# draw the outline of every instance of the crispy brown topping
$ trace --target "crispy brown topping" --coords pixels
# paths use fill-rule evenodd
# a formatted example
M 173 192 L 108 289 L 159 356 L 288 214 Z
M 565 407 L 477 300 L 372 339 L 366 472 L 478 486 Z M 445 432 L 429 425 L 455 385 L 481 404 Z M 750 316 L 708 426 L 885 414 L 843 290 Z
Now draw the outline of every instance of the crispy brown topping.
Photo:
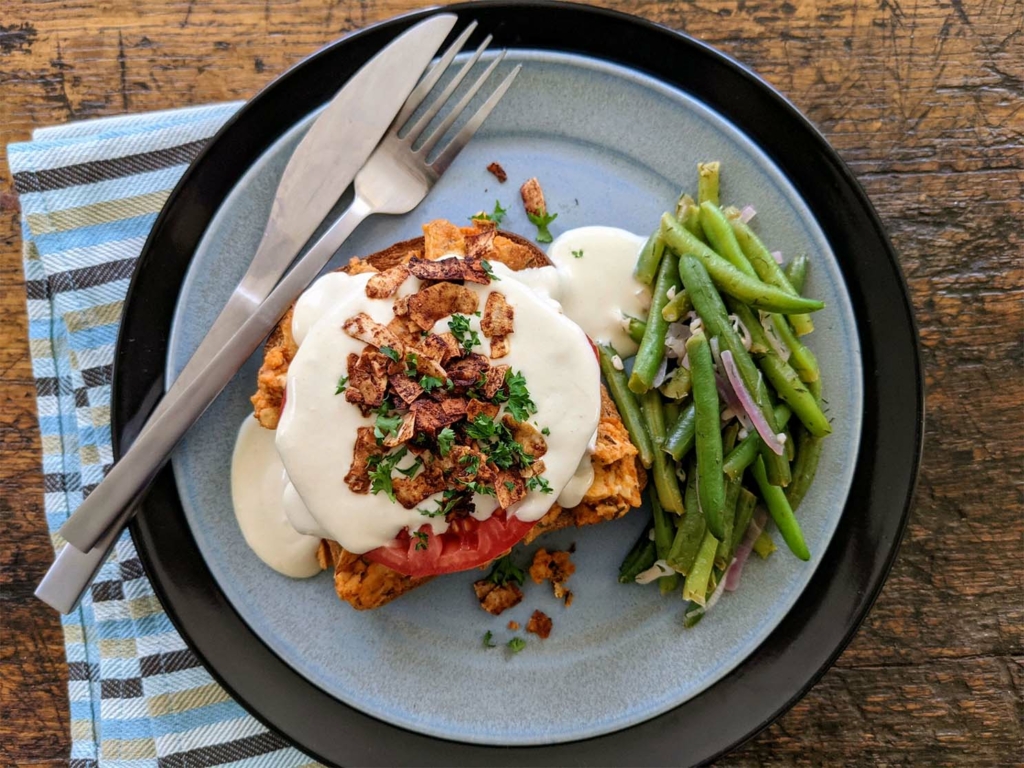
M 464 417 L 467 412 L 468 401 L 464 398 L 458 397 L 451 397 L 445 399 L 440 402 L 441 407 L 447 418 L 453 419 L 450 424 Z
M 449 377 L 456 386 L 467 387 L 474 387 L 489 368 L 489 361 L 482 355 L 475 353 L 470 353 L 449 366 L 447 370 Z
M 422 330 L 430 330 L 438 320 L 456 313 L 469 315 L 477 311 L 479 302 L 476 294 L 465 286 L 446 282 L 442 282 L 425 287 L 409 298 L 409 316 Z
M 415 414 L 407 412 L 396 434 L 386 436 L 383 441 L 385 446 L 392 448 L 396 447 L 412 438 L 414 433 Z
M 409 296 L 404 296 L 396 299 L 393 305 L 393 310 L 396 318 L 402 317 L 403 318 L 408 316 L 409 312 Z
M 387 387 L 389 366 L 392 361 L 371 347 L 367 347 L 361 355 L 349 354 L 348 359 L 349 384 L 345 391 L 346 400 L 367 409 L 377 407 L 382 403 Z
M 383 299 L 393 295 L 409 276 L 410 270 L 403 265 L 397 265 L 391 268 L 373 275 L 369 280 L 365 289 L 367 297 L 374 299 Z
M 526 626 L 526 631 L 538 635 L 542 640 L 548 638 L 552 630 L 553 623 L 550 617 L 536 609 L 532 614 Z
M 503 418 L 503 423 L 511 432 L 514 438 L 523 448 L 525 452 L 538 459 L 546 453 L 546 443 L 541 433 L 531 424 L 527 422 L 517 422 L 507 413 Z
M 510 351 L 510 343 L 508 337 L 504 336 L 495 336 L 491 338 L 490 355 L 491 359 L 500 359 L 507 356 Z
M 488 368 L 484 375 L 485 377 L 484 382 L 481 388 L 482 392 L 487 399 L 493 399 L 503 384 L 507 373 L 510 368 L 508 365 L 500 364 Z
M 497 162 L 492 162 L 487 166 L 487 170 L 491 173 L 498 179 L 500 183 L 504 183 L 507 179 L 507 174 L 501 165 Z
M 431 334 L 421 340 L 418 346 L 417 353 L 421 358 L 425 357 L 438 362 L 442 365 L 447 364 L 453 357 L 458 357 L 462 354 L 462 350 L 454 335 L 449 332 L 445 332 L 441 334 Z
M 484 470 L 487 475 L 486 456 L 481 452 L 468 446 L 454 445 L 445 461 L 450 466 L 451 478 L 456 481 L 463 483 L 473 482 Z
M 527 467 L 520 470 L 521 475 L 525 478 L 528 478 L 542 475 L 546 469 L 546 467 L 543 460 L 536 460 Z
M 467 265 L 476 263 L 480 273 L 486 278 L 484 281 L 476 280 L 485 284 L 490 281 L 478 260 L 486 258 L 493 251 L 496 234 L 496 225 L 492 222 L 484 222 L 476 221 L 476 231 L 471 234 L 464 236 L 466 247 Z M 472 279 L 467 276 L 465 279 Z
M 424 255 L 426 259 L 433 261 L 453 253 L 461 256 L 465 254 L 465 242 L 462 230 L 450 222 L 440 219 L 429 222 L 423 226 L 424 238 Z
M 409 270 L 415 277 L 425 280 L 464 280 L 464 260 L 457 258 L 447 258 L 435 261 L 415 258 L 409 261 Z
M 416 382 L 403 373 L 389 375 L 388 381 L 394 391 L 405 403 L 409 404 L 415 401 L 423 392 L 423 388 Z
M 514 329 L 514 309 L 508 303 L 503 295 L 497 292 L 491 292 L 487 298 L 480 323 L 481 331 L 487 338 L 510 335 Z
M 507 625 L 507 628 L 512 631 L 518 631 L 520 628 L 520 624 L 514 620 L 510 620 Z
M 496 616 L 519 603 L 523 598 L 523 593 L 515 583 L 510 581 L 501 586 L 487 579 L 483 579 L 474 583 L 474 590 L 482 608 L 489 613 Z
M 507 509 L 525 497 L 527 492 L 525 482 L 519 474 L 508 470 L 499 470 L 496 476 L 494 485 L 499 507 L 503 509 Z
M 441 429 L 459 420 L 465 413 L 464 405 L 461 413 L 453 413 L 445 410 L 443 404 L 430 399 L 420 398 L 410 406 L 410 410 L 415 413 L 416 420 L 415 424 L 416 430 L 425 432 L 432 437 Z
M 346 265 L 344 269 L 347 274 L 354 275 L 365 273 L 372 273 L 380 271 L 367 260 L 357 258 L 353 258 Z
M 467 405 L 466 416 L 467 421 L 472 422 L 481 414 L 488 416 L 492 420 L 496 418 L 500 408 L 497 404 L 489 403 L 476 399 L 471 399 Z
M 368 457 L 383 455 L 384 451 L 377 444 L 371 427 L 360 427 L 357 431 L 357 437 L 353 452 L 353 461 L 350 469 L 345 477 L 344 481 L 354 493 L 363 494 L 368 493 L 370 486 L 370 482 L 368 470 Z
M 352 337 L 378 348 L 386 346 L 390 347 L 399 353 L 403 354 L 403 346 L 398 336 L 389 328 L 376 322 L 368 314 L 360 313 L 345 321 L 343 325 L 343 330 Z
M 530 214 L 536 216 L 544 216 L 547 212 L 545 198 L 539 182 L 537 178 L 533 177 L 525 182 L 520 188 L 520 192 L 525 209 Z
M 531 247 L 498 235 L 494 241 L 495 252 L 491 258 L 504 264 L 514 271 L 536 266 L 536 253 Z
M 575 573 L 575 565 L 571 562 L 569 552 L 555 551 L 550 552 L 542 548 L 535 553 L 529 572 L 532 580 L 537 584 L 541 584 L 546 580 L 551 581 L 556 599 L 561 599 L 568 593 L 563 584 Z
M 418 474 L 414 478 L 396 477 L 392 480 L 392 486 L 397 500 L 405 509 L 413 509 L 431 495 L 443 491 L 446 487 L 446 482 L 441 467 L 436 463 L 430 463 Z

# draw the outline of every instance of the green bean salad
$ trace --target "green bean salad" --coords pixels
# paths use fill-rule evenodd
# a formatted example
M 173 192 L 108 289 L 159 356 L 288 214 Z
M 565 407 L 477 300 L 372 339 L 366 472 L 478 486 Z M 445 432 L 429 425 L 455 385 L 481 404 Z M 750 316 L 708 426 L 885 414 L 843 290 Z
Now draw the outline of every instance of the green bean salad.
M 599 345 L 601 370 L 644 467 L 649 470 L 652 520 L 621 564 L 619 578 L 621 583 L 657 584 L 664 595 L 680 592 L 687 603 L 683 625 L 694 626 L 725 592 L 737 589 L 743 566 L 752 551 L 765 558 L 777 548 L 767 527 L 769 516 L 789 550 L 804 562 L 811 558 L 795 512 L 813 480 L 825 438 L 832 430 L 824 410 L 818 361 L 800 339 L 813 331 L 812 313 L 824 308 L 823 302 L 802 296 L 809 263 L 805 256 L 794 256 L 783 266 L 781 254 L 769 251 L 750 225 L 754 208 L 720 207 L 720 163 L 699 163 L 697 200 L 684 193 L 642 248 L 635 270 L 636 279 L 652 289 L 647 317 L 625 317 L 623 325 L 639 347 L 630 371 L 613 346 Z

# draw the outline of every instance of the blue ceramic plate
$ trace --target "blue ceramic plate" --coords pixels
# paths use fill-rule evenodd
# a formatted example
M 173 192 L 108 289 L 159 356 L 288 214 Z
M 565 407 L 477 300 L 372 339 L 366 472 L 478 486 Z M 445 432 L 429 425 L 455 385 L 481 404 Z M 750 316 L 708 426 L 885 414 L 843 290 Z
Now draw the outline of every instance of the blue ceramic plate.
M 481 611 L 470 587 L 478 572 L 442 577 L 379 610 L 358 613 L 335 597 L 329 574 L 300 582 L 276 574 L 249 551 L 233 518 L 228 467 L 238 424 L 247 417 L 259 359 L 253 358 L 174 454 L 173 469 L 188 523 L 215 580 L 247 624 L 282 660 L 327 693 L 368 714 L 421 733 L 478 744 L 531 745 L 570 741 L 623 729 L 671 709 L 715 683 L 749 655 L 788 612 L 809 581 L 839 521 L 850 486 L 859 441 L 862 407 L 861 358 L 850 301 L 828 242 L 804 202 L 776 166 L 733 124 L 686 94 L 629 69 L 577 55 L 514 50 L 502 66 L 525 65 L 516 84 L 457 162 L 418 209 L 403 217 L 375 217 L 357 230 L 330 267 L 419 234 L 421 223 L 439 217 L 459 222 L 498 199 L 511 212 L 502 227 L 528 235 L 533 231 L 518 200 L 518 184 L 533 174 L 542 179 L 550 209 L 559 214 L 553 231 L 601 223 L 647 234 L 683 188 L 694 190 L 696 162 L 718 158 L 723 164 L 722 198 L 728 204 L 756 206 L 756 228 L 768 244 L 788 255 L 807 252 L 813 261 L 806 293 L 827 301 L 809 343 L 821 362 L 834 434 L 827 442 L 817 480 L 800 509 L 800 521 L 814 558 L 803 564 L 783 549 L 766 561 L 751 560 L 739 591 L 726 595 L 696 629 L 681 628 L 682 601 L 659 596 L 657 589 L 618 584 L 617 567 L 649 517 L 646 508 L 613 523 L 549 535 L 531 548 L 577 545 L 574 606 L 565 610 L 546 587 L 528 585 L 524 602 L 496 619 Z M 194 257 L 177 306 L 169 348 L 168 381 L 178 372 L 244 271 L 260 237 L 278 177 L 309 119 L 295 126 L 258 159 L 221 205 Z M 523 624 L 535 608 L 554 619 L 554 632 L 546 642 L 529 635 L 527 650 L 512 657 L 504 648 L 510 618 Z M 484 168 L 495 159 L 505 167 L 510 181 L 502 186 Z M 491 630 L 500 647 L 485 651 L 480 638 Z

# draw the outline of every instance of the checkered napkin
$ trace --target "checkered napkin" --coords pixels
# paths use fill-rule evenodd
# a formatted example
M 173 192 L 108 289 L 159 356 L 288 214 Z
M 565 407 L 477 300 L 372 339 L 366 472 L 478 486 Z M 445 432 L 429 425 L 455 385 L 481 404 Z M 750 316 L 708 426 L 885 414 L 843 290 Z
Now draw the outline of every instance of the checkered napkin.
M 31 142 L 9 145 L 8 156 L 21 204 L 30 342 L 42 439 L 46 519 L 57 551 L 66 544 L 56 532 L 111 465 L 110 386 L 114 348 L 123 302 L 135 262 L 147 235 L 169 193 L 202 146 L 241 105 L 233 103 L 142 115 L 111 118 L 37 130 Z M 298 766 L 316 764 L 252 718 L 209 675 L 176 632 L 154 594 L 128 535 L 124 534 L 78 609 L 62 619 L 70 674 L 71 768 L 198 768 L 208 766 Z

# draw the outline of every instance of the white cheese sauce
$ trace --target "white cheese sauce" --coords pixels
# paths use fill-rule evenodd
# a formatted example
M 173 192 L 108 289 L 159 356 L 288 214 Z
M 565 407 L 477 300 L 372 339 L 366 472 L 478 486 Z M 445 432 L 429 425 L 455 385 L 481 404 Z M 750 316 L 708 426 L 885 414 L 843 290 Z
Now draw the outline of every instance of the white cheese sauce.
M 622 229 L 603 226 L 588 226 L 570 230 L 559 236 L 549 247 L 548 256 L 558 271 L 557 292 L 549 294 L 561 303 L 564 313 L 575 322 L 596 342 L 611 343 L 623 358 L 635 354 L 637 347 L 624 329 L 623 316 L 644 317 L 650 300 L 648 289 L 634 278 L 633 273 L 640 252 L 647 239 Z
M 368 299 L 364 290 L 370 275 L 327 274 L 298 301 L 292 329 L 300 348 L 289 366 L 286 401 L 276 433 L 275 444 L 289 476 L 315 525 L 303 526 L 304 532 L 317 532 L 357 554 L 388 544 L 404 527 L 414 530 L 427 523 L 436 534 L 448 528 L 443 517 L 427 518 L 417 508 L 433 509 L 442 494 L 435 494 L 410 511 L 383 494 L 354 494 L 343 480 L 351 464 L 358 427 L 373 425 L 373 417 L 363 417 L 359 409 L 334 391 L 337 380 L 347 372 L 347 355 L 361 352 L 365 343 L 349 336 L 342 328 L 345 321 L 362 311 L 383 325 L 393 318 L 393 299 Z M 497 262 L 492 267 L 500 280 L 487 285 L 467 284 L 478 296 L 481 311 L 490 292 L 498 291 L 515 310 L 514 333 L 509 337 L 510 354 L 492 363 L 509 365 L 523 375 L 538 412 L 529 419 L 540 429 L 548 428 L 544 475 L 554 492 L 550 495 L 534 490 L 509 510 L 523 521 L 538 521 L 575 476 L 582 459 L 588 463 L 600 415 L 599 368 L 591 347 L 581 328 L 558 311 L 556 306 L 516 279 L 516 274 Z M 476 495 L 477 517 L 484 518 L 493 513 L 494 501 Z M 409 277 L 401 293 L 418 291 L 420 281 Z M 432 329 L 438 333 L 449 330 L 447 317 Z M 579 491 L 575 486 L 566 500 L 578 503 Z M 481 335 L 481 353 L 489 353 L 489 342 Z M 472 316 L 469 326 L 479 333 L 479 318 Z
M 247 543 L 266 564 L 287 576 L 308 577 L 319 571 L 314 553 L 320 538 L 331 538 L 353 553 L 362 553 L 388 543 L 404 528 L 417 529 L 426 523 L 438 534 L 448 528 L 444 518 L 430 518 L 391 501 L 386 494 L 354 494 L 344 481 L 352 461 L 357 428 L 374 423 L 334 390 L 339 377 L 347 374 L 347 354 L 360 352 L 365 344 L 342 331 L 343 322 L 362 311 L 384 325 L 393 318 L 393 298 L 373 301 L 364 294 L 370 274 L 353 275 L 335 272 L 320 277 L 297 301 L 291 330 L 299 349 L 289 368 L 286 402 L 276 431 L 265 430 L 249 416 L 240 429 L 232 462 L 232 495 L 236 516 Z M 513 272 L 498 262 L 491 266 L 499 279 L 488 286 L 466 283 L 478 295 L 481 312 L 490 291 L 499 291 L 516 311 L 509 355 L 491 363 L 506 364 L 522 374 L 538 411 L 530 420 L 539 429 L 548 428 L 544 475 L 554 493 L 531 492 L 510 511 L 525 522 L 539 520 L 556 500 L 564 509 L 578 505 L 593 482 L 592 453 L 600 414 L 599 367 L 587 338 L 613 344 L 622 356 L 634 355 L 636 347 L 623 328 L 623 315 L 644 316 L 648 290 L 633 278 L 633 269 L 645 238 L 617 228 L 592 226 L 566 231 L 551 244 L 548 255 L 554 266 Z M 494 497 L 476 495 L 474 517 L 486 520 L 498 505 Z M 408 278 L 397 295 L 409 295 L 419 290 L 420 280 Z M 417 506 L 430 509 L 442 495 L 437 493 Z M 447 317 L 433 328 L 437 334 L 448 330 Z M 489 354 L 489 342 L 481 335 L 480 354 Z M 480 332 L 479 318 L 470 317 L 471 329 Z M 403 469 L 414 461 L 410 454 L 398 465 Z
M 286 515 L 283 503 L 288 479 L 274 445 L 274 433 L 262 427 L 250 414 L 241 425 L 233 452 L 231 472 L 233 505 L 238 523 L 246 542 L 262 561 L 275 570 L 290 577 L 303 578 L 315 575 L 321 570 L 315 555 L 321 538 L 299 534 Z

